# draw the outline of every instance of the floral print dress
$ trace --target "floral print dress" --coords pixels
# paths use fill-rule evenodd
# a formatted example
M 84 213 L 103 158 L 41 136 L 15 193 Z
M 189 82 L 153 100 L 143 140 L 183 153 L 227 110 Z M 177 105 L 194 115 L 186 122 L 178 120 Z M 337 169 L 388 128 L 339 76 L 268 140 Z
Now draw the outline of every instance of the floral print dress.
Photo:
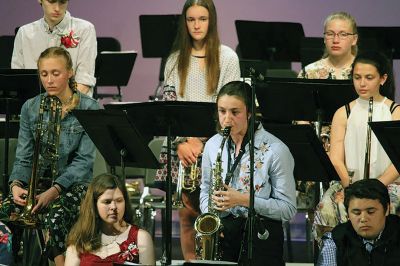
M 11 232 L 7 226 L 1 222 L 0 223 L 0 265 L 11 265 L 13 260 L 12 249 L 12 236 Z
M 331 66 L 328 63 L 327 58 L 324 58 L 308 65 L 301 70 L 298 76 L 299 78 L 314 79 L 333 79 L 346 80 L 351 78 L 351 65 L 346 67 L 342 68 L 340 72 L 340 76 L 335 74 L 335 69 Z

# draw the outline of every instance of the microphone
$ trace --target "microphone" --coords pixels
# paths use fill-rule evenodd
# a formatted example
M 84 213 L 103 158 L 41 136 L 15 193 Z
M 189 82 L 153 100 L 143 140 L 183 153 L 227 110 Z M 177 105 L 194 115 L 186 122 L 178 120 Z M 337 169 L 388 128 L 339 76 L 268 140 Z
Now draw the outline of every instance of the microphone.
M 269 231 L 266 228 L 264 224 L 263 222 L 262 224 L 261 218 L 257 215 L 255 215 L 258 226 L 258 230 L 257 235 L 260 240 L 264 240 L 268 239 L 269 235 Z

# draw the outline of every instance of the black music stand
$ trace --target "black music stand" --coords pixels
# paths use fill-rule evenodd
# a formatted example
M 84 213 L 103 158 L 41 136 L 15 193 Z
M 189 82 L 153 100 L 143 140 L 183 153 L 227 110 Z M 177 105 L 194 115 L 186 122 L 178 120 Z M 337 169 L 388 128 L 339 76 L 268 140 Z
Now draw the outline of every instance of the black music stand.
M 290 149 L 295 159 L 295 177 L 300 180 L 307 180 L 319 182 L 323 182 L 333 180 L 340 180 L 329 159 L 324 151 L 320 142 L 315 140 L 320 136 L 320 131 L 322 122 L 330 122 L 337 109 L 358 97 L 350 80 L 320 80 L 281 78 L 267 78 L 262 81 L 256 82 L 256 93 L 262 115 L 267 122 L 287 122 L 291 123 L 294 120 L 317 121 L 316 126 L 316 132 L 313 134 L 310 126 L 300 126 L 281 125 L 276 128 L 270 128 L 266 125 L 267 130 L 283 140 Z M 318 199 L 321 192 L 317 188 L 315 198 Z
M 400 59 L 400 27 L 383 27 L 361 26 L 357 27 L 359 37 L 359 41 L 361 46 L 370 47 L 371 40 L 373 41 L 375 46 L 376 46 L 383 52 L 388 54 L 389 58 L 394 59 Z
M 139 18 L 142 52 L 144 58 L 161 58 L 161 62 L 159 72 L 159 82 L 153 96 L 150 96 L 151 99 L 156 98 L 159 89 L 163 87 L 162 84 L 164 80 L 164 70 L 167 59 L 171 51 L 175 38 L 177 34 L 180 16 L 179 14 L 173 14 L 169 15 L 140 15 Z
M 179 14 L 174 14 L 170 15 L 139 15 L 140 30 L 142 50 L 143 57 L 148 58 L 161 58 L 168 57 L 178 29 L 178 24 L 180 16 Z
M 350 102 L 358 97 L 355 91 L 352 83 L 348 80 L 307 79 L 289 78 L 266 78 L 262 81 L 255 82 L 257 99 L 261 107 L 261 112 L 265 121 L 280 122 L 290 122 L 294 120 L 317 121 L 330 122 L 337 109 Z
M 296 62 L 300 62 L 300 44 L 301 40 L 304 36 L 304 31 L 302 26 L 300 23 L 286 22 L 269 22 L 253 21 L 235 20 L 235 24 L 242 58 L 247 59 L 252 59 L 274 61 Z
M 8 193 L 8 164 L 9 160 L 8 156 L 9 150 L 10 124 L 11 115 L 20 113 L 22 105 L 26 100 L 35 96 L 40 93 L 40 83 L 38 77 L 37 70 L 31 69 L 0 69 L 0 113 L 5 115 L 4 135 L 5 143 L 4 154 L 3 189 L 3 196 L 6 197 Z M 37 87 L 37 90 L 33 89 Z
M 384 149 L 395 167 L 400 174 L 400 138 L 399 140 L 400 132 L 400 121 L 384 121 L 382 122 L 370 122 L 369 124 L 374 133 Z
M 121 92 L 121 86 L 125 86 L 128 84 L 133 68 L 137 56 L 137 52 L 133 51 L 103 51 L 96 57 L 96 72 L 95 70 L 96 84 L 94 90 L 94 98 L 98 98 L 100 99 L 108 97 L 112 97 L 121 101 L 122 97 Z M 118 91 L 117 95 L 113 94 L 99 94 L 97 91 L 99 86 L 116 86 Z
M 309 64 L 314 62 L 322 58 L 325 49 L 324 40 L 322 37 L 303 37 L 301 41 L 300 50 L 300 54 L 301 64 L 302 68 L 303 68 Z
M 322 146 L 313 128 L 309 125 L 289 125 L 265 124 L 264 127 L 267 131 L 276 136 L 287 145 L 295 160 L 294 176 L 300 181 L 328 182 L 332 180 L 340 180 L 340 179 L 328 156 Z
M 186 102 L 179 101 L 161 102 L 152 102 L 125 104 L 111 104 L 105 105 L 106 109 L 126 110 L 130 119 L 136 126 L 143 135 L 163 136 L 167 136 L 167 146 L 168 152 L 167 157 L 166 204 L 166 222 L 163 229 L 163 243 L 164 253 L 161 261 L 163 265 L 171 265 L 171 257 L 172 205 L 171 151 L 171 142 L 172 136 L 208 137 L 215 133 L 215 124 L 214 117 L 216 108 L 214 103 Z
M 146 144 L 138 130 L 125 111 L 119 110 L 74 110 L 73 112 L 89 136 L 105 159 L 108 164 L 113 167 L 121 165 L 122 171 L 122 178 L 125 183 L 125 174 L 124 170 L 125 166 L 156 169 L 159 168 L 159 162 Z
M 291 67 L 291 63 L 289 62 L 278 62 L 262 60 L 258 60 L 240 59 L 239 63 L 241 72 L 241 77 L 251 77 L 252 73 L 250 73 L 249 69 L 252 68 L 257 73 L 259 73 L 265 76 L 267 75 L 269 69 L 290 69 Z

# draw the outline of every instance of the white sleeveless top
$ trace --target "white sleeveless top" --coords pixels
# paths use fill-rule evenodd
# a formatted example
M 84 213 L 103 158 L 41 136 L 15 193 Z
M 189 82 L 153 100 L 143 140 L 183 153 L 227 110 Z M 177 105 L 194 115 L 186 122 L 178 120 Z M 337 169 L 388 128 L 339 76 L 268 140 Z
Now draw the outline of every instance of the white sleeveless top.
M 355 105 L 351 108 L 351 112 L 348 118 L 344 142 L 346 166 L 348 170 L 354 170 L 353 182 L 363 179 L 364 173 L 367 132 L 368 110 L 369 101 L 359 98 L 357 98 Z M 371 135 L 371 144 L 370 167 L 370 178 L 377 178 L 387 169 L 391 162 L 372 130 Z M 391 121 L 392 118 L 389 106 L 385 102 L 387 99 L 386 96 L 382 102 L 374 102 L 373 107 L 373 112 L 372 121 Z

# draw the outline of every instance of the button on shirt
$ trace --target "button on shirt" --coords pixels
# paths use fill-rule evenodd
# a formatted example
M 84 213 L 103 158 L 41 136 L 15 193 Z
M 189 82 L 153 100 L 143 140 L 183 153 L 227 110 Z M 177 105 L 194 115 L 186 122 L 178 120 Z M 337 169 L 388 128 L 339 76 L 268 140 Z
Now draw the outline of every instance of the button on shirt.
M 23 26 L 18 31 L 15 40 L 11 64 L 11 68 L 16 69 L 37 69 L 37 61 L 41 53 L 47 48 L 55 46 L 62 46 L 61 41 L 61 37 L 70 34 L 71 30 L 79 40 L 79 44 L 73 48 L 66 48 L 70 54 L 73 62 L 73 67 L 75 71 L 75 78 L 76 82 L 82 84 L 93 87 L 96 81 L 94 76 L 95 66 L 95 61 L 97 54 L 97 43 L 95 30 L 94 26 L 90 22 L 77 18 L 72 17 L 68 11 L 67 11 L 63 20 L 50 31 L 49 26 L 43 18 Z M 88 94 L 92 97 L 92 91 Z
M 278 221 L 289 221 L 296 212 L 295 183 L 293 174 L 294 162 L 292 155 L 286 145 L 276 137 L 265 131 L 260 124 L 255 133 L 254 176 L 255 198 L 255 211 L 259 214 Z M 218 150 L 222 140 L 222 136 L 217 134 L 207 141 L 204 150 L 202 160 L 202 178 L 200 198 L 200 208 L 203 213 L 208 212 L 208 208 L 210 180 L 217 155 Z M 249 144 L 246 144 L 246 150 L 234 172 L 231 182 L 231 186 L 235 189 L 244 193 L 249 192 L 250 172 L 250 161 Z M 236 206 L 220 214 L 221 218 L 230 214 L 236 216 L 247 217 L 248 213 L 248 207 Z M 222 155 L 222 166 L 223 170 L 222 177 L 224 179 L 228 169 L 228 159 L 227 144 L 226 142 Z M 235 161 L 233 151 L 231 155 L 232 157 L 231 162 Z

